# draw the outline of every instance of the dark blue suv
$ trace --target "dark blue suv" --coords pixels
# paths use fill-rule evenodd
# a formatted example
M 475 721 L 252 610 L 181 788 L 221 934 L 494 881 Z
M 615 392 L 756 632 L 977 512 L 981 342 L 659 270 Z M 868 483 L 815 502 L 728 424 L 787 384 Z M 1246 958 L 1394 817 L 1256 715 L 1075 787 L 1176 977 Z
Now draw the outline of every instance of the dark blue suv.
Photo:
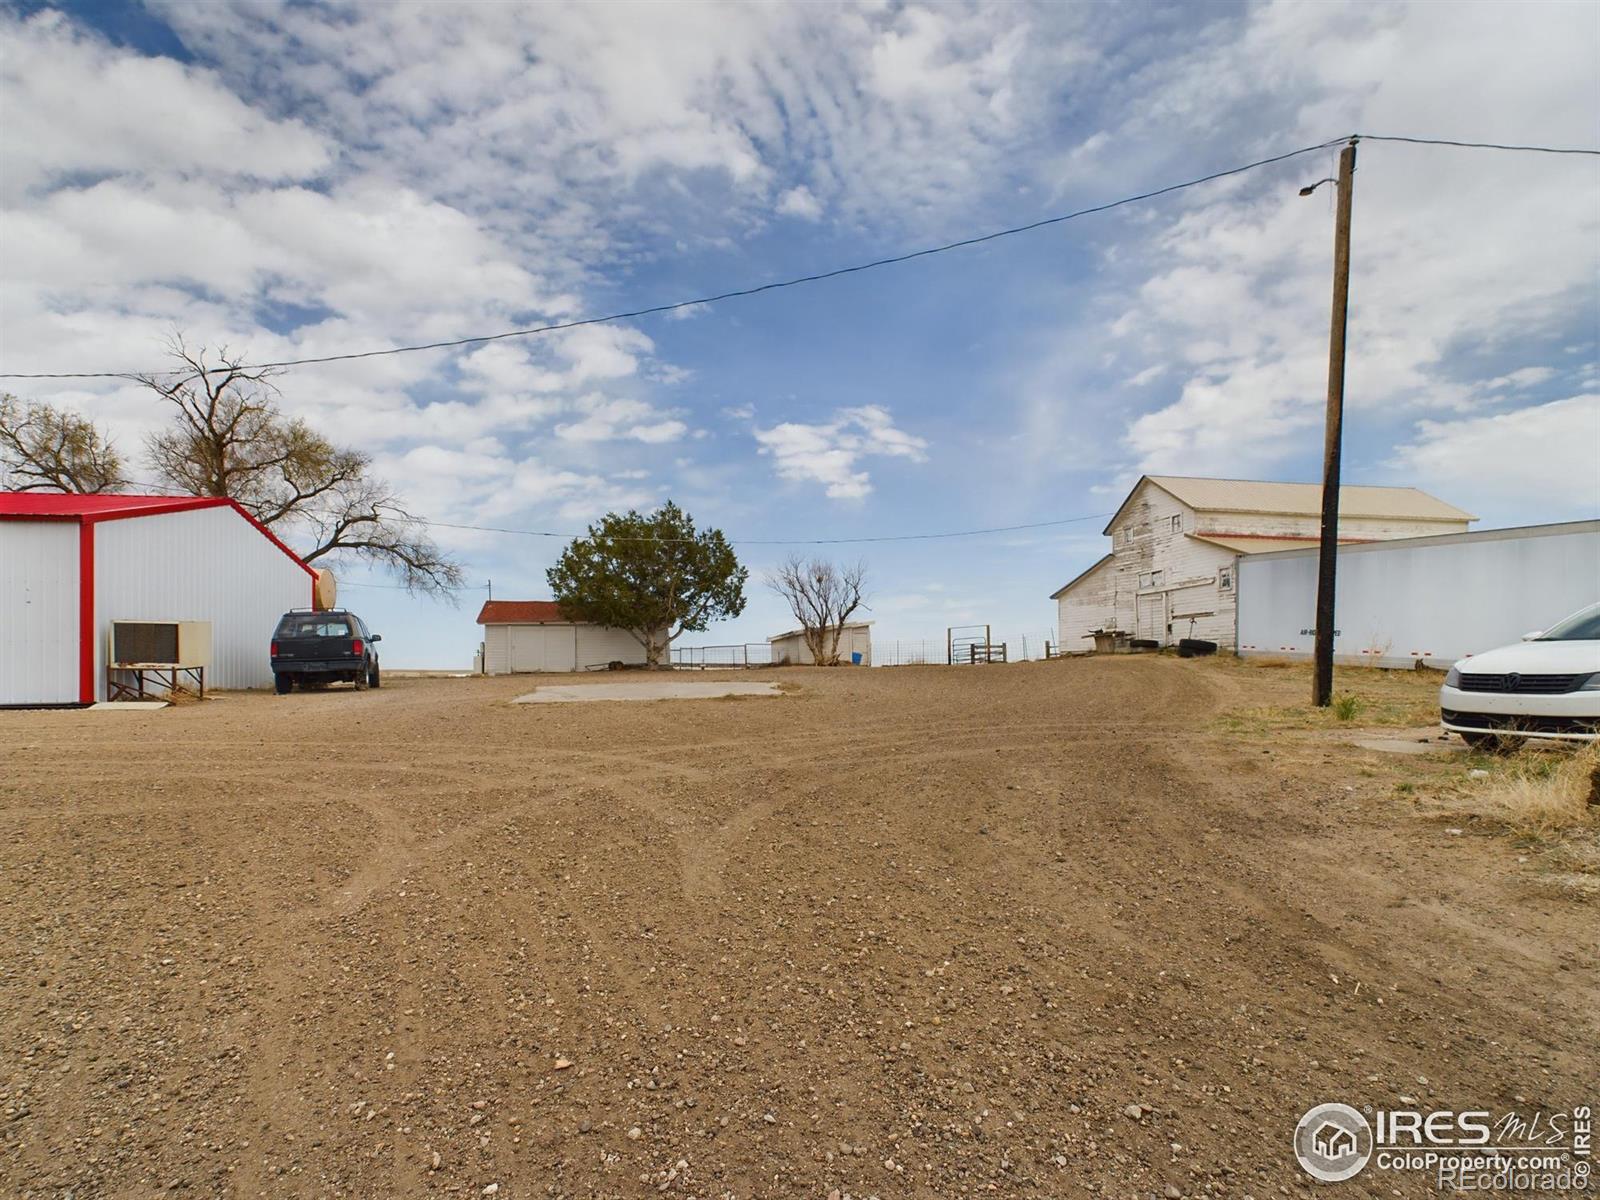
M 382 636 L 371 633 L 357 615 L 344 610 L 294 610 L 282 616 L 272 637 L 270 653 L 276 691 L 281 695 L 290 692 L 297 682 L 303 687 L 342 681 L 352 682 L 357 690 L 380 687 L 380 670 L 376 644 Z

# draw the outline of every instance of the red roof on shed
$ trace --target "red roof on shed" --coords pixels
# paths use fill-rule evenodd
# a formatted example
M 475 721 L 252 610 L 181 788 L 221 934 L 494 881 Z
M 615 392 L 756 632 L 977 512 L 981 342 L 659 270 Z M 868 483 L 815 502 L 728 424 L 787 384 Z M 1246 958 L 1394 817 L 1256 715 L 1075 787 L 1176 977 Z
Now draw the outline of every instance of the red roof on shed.
M 478 624 L 579 623 L 563 615 L 559 604 L 554 601 L 499 601 L 491 600 L 485 602 L 477 618 Z

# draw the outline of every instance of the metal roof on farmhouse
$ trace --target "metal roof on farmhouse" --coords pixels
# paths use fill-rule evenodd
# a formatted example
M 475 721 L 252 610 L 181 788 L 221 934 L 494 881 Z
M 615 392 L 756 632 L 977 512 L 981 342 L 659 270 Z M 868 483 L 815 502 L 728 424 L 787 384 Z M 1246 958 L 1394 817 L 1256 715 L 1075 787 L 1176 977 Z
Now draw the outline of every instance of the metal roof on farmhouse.
M 569 624 L 588 624 L 564 616 L 557 601 L 533 601 L 489 600 L 484 603 L 477 618 L 478 624 L 527 624 L 546 623 Z
M 1320 515 L 1322 485 L 1318 484 L 1155 475 L 1146 475 L 1136 484 L 1103 532 L 1110 533 L 1135 493 L 1148 481 L 1199 512 L 1229 512 L 1308 516 Z M 1479 518 L 1414 487 L 1343 485 L 1340 490 L 1340 515 L 1353 518 L 1394 518 L 1419 521 L 1460 522 Z

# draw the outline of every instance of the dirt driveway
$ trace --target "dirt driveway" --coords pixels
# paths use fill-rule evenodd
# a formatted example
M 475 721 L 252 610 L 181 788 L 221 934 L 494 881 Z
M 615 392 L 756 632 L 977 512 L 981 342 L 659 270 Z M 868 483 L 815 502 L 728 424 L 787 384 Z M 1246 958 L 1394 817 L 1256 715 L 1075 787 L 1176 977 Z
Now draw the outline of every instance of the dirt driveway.
M 1294 1122 L 1313 1103 L 1525 1108 L 1569 1105 L 1596 1092 L 1596 909 L 1529 889 L 1503 840 L 1451 836 L 1387 802 L 1389 784 L 1336 748 L 1226 732 L 1218 712 L 1247 702 L 1236 672 L 1181 660 L 1115 659 L 993 667 L 753 673 L 796 686 L 785 696 L 645 704 L 511 705 L 530 679 L 388 679 L 381 691 L 239 696 L 151 714 L 0 713 L 0 1173 L 14 1196 L 672 1196 L 1255 1195 L 1308 1190 L 1289 1149 Z M 1422 1194 L 1421 1179 L 1393 1177 L 1344 1185 L 1348 1194 Z

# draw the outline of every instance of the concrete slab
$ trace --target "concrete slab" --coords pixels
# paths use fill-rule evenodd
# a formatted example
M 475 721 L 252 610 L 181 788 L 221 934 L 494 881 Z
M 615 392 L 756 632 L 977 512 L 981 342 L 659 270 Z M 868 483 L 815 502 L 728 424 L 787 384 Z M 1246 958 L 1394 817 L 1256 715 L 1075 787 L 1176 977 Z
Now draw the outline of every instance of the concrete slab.
M 164 709 L 170 705 L 165 701 L 148 701 L 139 701 L 98 702 L 88 706 L 85 711 L 99 712 L 122 711 L 150 711 Z
M 782 694 L 775 683 L 742 681 L 692 682 L 662 680 L 580 685 L 556 685 L 541 687 L 530 693 L 516 698 L 512 703 L 556 703 L 602 701 L 648 701 L 721 698 L 731 696 L 774 696 Z

